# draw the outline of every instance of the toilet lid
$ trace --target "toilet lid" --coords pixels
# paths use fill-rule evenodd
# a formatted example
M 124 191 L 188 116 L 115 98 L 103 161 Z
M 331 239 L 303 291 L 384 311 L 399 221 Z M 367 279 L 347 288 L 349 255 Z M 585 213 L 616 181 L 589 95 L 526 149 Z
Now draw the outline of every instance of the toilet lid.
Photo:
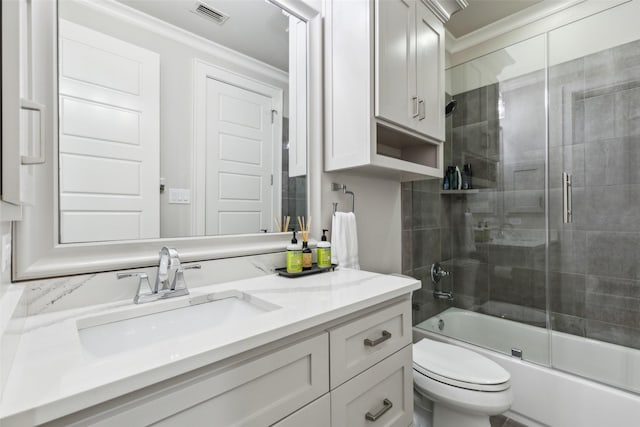
M 510 374 L 498 364 L 479 354 L 464 348 L 427 339 L 423 339 L 417 343 L 413 345 L 413 356 L 414 368 L 423 374 L 439 381 L 466 388 L 477 390 L 502 390 L 509 387 Z

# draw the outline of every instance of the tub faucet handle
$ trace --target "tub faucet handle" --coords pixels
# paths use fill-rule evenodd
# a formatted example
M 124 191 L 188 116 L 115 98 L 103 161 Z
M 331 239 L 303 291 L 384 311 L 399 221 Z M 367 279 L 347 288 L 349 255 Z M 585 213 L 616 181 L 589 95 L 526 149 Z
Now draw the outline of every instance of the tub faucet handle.
M 434 284 L 438 284 L 442 277 L 446 277 L 450 275 L 450 273 L 444 270 L 440 264 L 436 262 L 436 263 L 432 264 L 431 269 L 431 279 Z

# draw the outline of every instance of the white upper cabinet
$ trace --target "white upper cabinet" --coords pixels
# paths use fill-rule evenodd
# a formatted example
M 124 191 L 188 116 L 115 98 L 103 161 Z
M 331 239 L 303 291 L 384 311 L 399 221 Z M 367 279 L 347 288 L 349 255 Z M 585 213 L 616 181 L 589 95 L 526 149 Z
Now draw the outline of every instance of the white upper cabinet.
M 418 99 L 416 81 L 416 0 L 384 0 L 375 2 L 375 44 L 376 48 L 375 63 L 375 116 L 409 128 L 415 127 L 415 120 L 418 116 Z
M 418 0 L 329 0 L 326 7 L 325 54 L 325 124 L 326 128 L 325 167 L 327 171 L 358 168 L 377 175 L 407 180 L 442 176 L 444 129 L 444 23 L 449 16 L 437 2 Z
M 442 22 L 434 16 L 420 0 L 384 0 L 375 2 L 376 37 L 375 42 L 375 113 L 376 117 L 415 131 L 436 141 L 444 141 L 444 32 Z
M 445 106 L 444 75 L 445 59 L 444 30 L 443 23 L 418 0 L 416 10 L 416 91 L 419 104 L 416 131 L 440 141 L 445 141 L 445 119 L 444 110 Z

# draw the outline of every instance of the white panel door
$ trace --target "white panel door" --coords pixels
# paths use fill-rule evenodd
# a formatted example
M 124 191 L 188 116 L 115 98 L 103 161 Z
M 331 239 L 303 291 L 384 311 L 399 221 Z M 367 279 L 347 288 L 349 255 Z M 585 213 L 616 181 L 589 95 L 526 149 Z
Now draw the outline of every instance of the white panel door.
M 85 27 L 61 19 L 59 63 L 60 85 L 59 105 L 60 117 L 60 229 L 61 243 L 135 239 L 159 237 L 159 60 L 158 54 Z
M 415 62 L 415 16 L 416 4 L 415 0 L 376 0 L 376 28 L 376 76 L 375 112 L 376 116 L 407 127 L 413 127 L 413 116 L 417 115 L 417 97 L 415 80 L 416 67 Z
M 442 22 L 418 0 L 416 10 L 417 18 L 416 22 L 417 92 L 423 103 L 419 109 L 419 114 L 414 125 L 416 130 L 444 142 L 444 125 L 445 121 L 444 110 L 445 103 L 444 98 L 444 28 Z
M 206 235 L 257 233 L 262 229 L 267 229 L 273 220 L 273 187 L 272 183 L 273 165 L 272 98 L 267 96 L 211 78 L 207 78 L 206 119 Z

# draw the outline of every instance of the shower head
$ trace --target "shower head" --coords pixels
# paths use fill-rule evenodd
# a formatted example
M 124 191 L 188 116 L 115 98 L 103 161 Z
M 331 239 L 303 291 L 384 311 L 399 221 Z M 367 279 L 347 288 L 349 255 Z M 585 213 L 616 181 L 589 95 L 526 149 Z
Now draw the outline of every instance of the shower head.
M 452 100 L 448 102 L 445 107 L 445 117 L 449 117 L 455 110 L 457 106 L 457 102 L 456 100 Z

